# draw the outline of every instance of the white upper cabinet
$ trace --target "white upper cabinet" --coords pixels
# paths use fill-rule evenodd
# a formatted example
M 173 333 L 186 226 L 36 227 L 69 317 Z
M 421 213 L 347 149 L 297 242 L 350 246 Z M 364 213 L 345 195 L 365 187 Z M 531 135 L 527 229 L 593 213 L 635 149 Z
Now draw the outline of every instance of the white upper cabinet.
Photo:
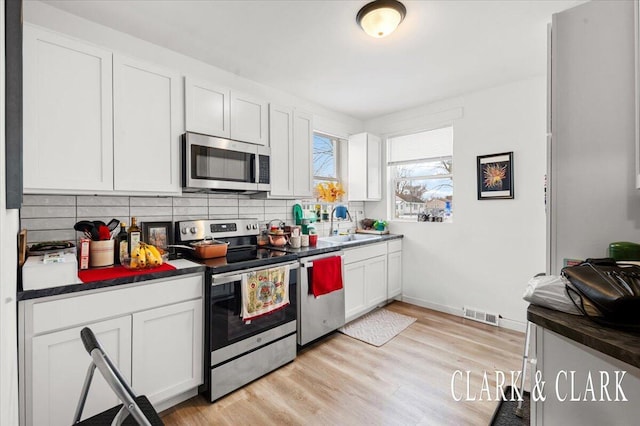
M 123 57 L 85 43 L 36 27 L 24 25 L 24 165 L 23 176 L 25 193 L 80 193 L 93 192 L 102 193 L 118 191 L 150 193 L 180 193 L 178 115 L 181 108 L 177 94 L 178 74 L 158 67 Z
M 271 166 L 270 170 L 271 184 L 270 196 L 293 197 L 293 157 L 292 153 L 293 139 L 293 109 L 289 107 L 283 107 L 278 105 L 270 104 L 269 109 L 269 124 L 271 156 Z
M 231 91 L 230 104 L 230 135 L 231 139 L 263 145 L 268 145 L 268 103 L 262 100 L 249 95 Z
M 24 72 L 24 163 L 23 176 L 25 193 L 42 190 L 83 190 L 100 191 L 113 189 L 112 84 L 112 57 L 111 52 L 24 24 L 23 44 Z
M 186 131 L 228 138 L 230 137 L 230 89 L 217 86 L 207 82 L 196 80 L 187 76 L 185 79 L 185 107 Z
M 312 114 L 307 113 L 295 110 L 293 120 L 293 184 L 294 196 L 299 197 L 313 197 L 313 192 L 313 118 Z
M 269 145 L 269 129 L 268 124 L 269 118 L 268 103 L 261 99 L 245 94 L 208 82 L 186 77 L 185 82 L 185 125 L 187 131 L 262 145 Z
M 290 108 L 271 104 L 269 108 L 269 124 L 271 156 L 271 184 L 270 197 L 312 197 L 312 167 L 313 115 Z
M 382 171 L 381 140 L 378 136 L 367 133 L 360 133 L 349 137 L 348 146 L 348 196 L 350 201 L 377 201 L 382 199 Z
M 114 190 L 126 191 L 179 192 L 180 186 L 179 167 L 179 140 L 180 134 L 177 123 L 179 106 L 178 93 L 179 75 L 171 71 L 132 59 L 114 55 L 113 91 L 114 97 Z

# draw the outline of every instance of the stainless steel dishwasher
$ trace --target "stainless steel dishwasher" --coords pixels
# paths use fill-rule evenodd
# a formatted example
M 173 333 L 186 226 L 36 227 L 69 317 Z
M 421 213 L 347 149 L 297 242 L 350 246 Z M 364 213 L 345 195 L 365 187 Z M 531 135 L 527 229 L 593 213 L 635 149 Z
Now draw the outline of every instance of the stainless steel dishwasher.
M 297 337 L 298 345 L 305 345 L 343 326 L 345 322 L 345 302 L 344 283 L 342 289 L 315 298 L 310 290 L 310 286 L 313 264 L 315 260 L 324 259 L 338 255 L 341 259 L 343 280 L 344 279 L 343 252 L 338 251 L 315 256 L 300 258 L 299 279 L 299 290 L 297 294 L 298 301 L 297 330 Z

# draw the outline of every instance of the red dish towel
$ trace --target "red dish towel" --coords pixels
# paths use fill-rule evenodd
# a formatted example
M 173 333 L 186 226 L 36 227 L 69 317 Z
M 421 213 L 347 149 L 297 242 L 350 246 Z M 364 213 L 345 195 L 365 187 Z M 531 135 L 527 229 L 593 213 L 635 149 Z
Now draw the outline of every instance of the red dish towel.
M 142 275 L 149 273 L 153 273 L 177 269 L 173 266 L 165 263 L 157 268 L 138 270 L 128 269 L 122 266 L 118 266 L 95 269 L 84 270 L 78 271 L 78 276 L 83 283 L 113 279 L 131 276 Z
M 312 276 L 310 286 L 315 297 L 333 292 L 343 288 L 341 261 L 340 255 L 313 261 Z

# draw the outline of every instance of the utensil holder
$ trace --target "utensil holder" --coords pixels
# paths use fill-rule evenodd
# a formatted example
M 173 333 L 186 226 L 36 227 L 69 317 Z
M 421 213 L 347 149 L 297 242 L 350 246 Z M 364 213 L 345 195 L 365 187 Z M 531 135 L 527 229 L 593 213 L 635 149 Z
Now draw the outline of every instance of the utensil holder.
M 90 244 L 89 256 L 90 260 L 89 263 L 90 267 L 101 267 L 110 266 L 114 264 L 114 249 L 115 245 L 114 240 L 101 240 L 99 241 L 91 241 Z

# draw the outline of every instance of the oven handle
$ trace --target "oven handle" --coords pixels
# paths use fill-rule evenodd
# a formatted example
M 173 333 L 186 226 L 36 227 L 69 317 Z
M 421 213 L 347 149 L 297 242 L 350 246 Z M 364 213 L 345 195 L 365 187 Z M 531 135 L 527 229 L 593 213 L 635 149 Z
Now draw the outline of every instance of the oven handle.
M 241 280 L 243 275 L 250 272 L 284 266 L 289 266 L 290 270 L 296 270 L 300 265 L 297 261 L 288 263 L 268 265 L 263 267 L 257 267 L 245 270 L 240 273 L 235 272 L 226 274 L 212 275 L 212 286 L 215 286 L 229 283 L 239 281 Z
M 222 277 L 213 276 L 212 281 L 212 286 L 225 284 L 233 282 L 240 281 L 242 278 L 242 274 L 235 274 L 237 275 L 233 275 Z

